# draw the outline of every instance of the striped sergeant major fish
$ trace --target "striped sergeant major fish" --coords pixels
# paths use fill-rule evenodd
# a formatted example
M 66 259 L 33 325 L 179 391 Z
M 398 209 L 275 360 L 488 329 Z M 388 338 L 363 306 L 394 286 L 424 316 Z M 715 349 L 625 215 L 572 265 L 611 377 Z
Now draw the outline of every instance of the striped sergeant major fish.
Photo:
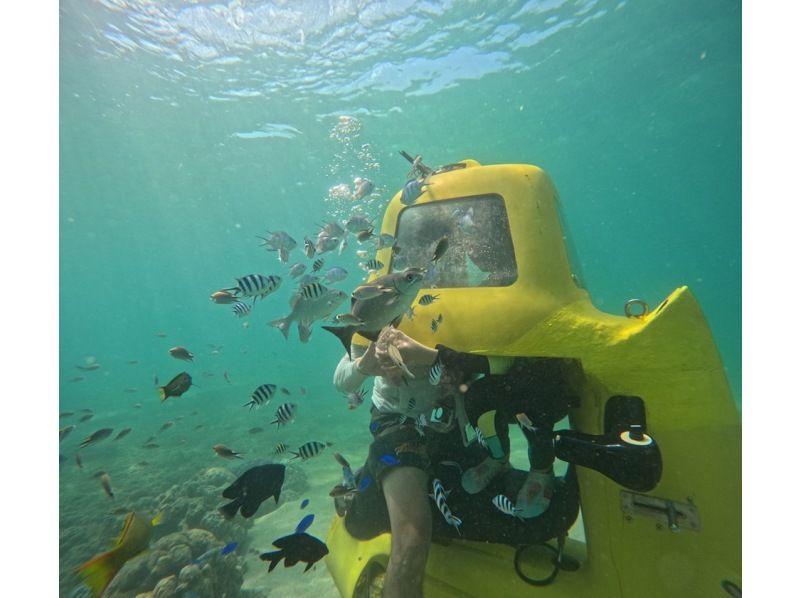
M 516 508 L 509 498 L 504 495 L 500 494 L 492 498 L 492 503 L 498 510 L 507 515 L 513 516 L 522 519 L 519 512 L 523 509 Z
M 384 265 L 382 262 L 376 259 L 372 258 L 362 263 L 358 263 L 360 268 L 366 271 L 375 271 L 383 269 Z
M 279 406 L 275 414 L 275 419 L 270 423 L 277 424 L 278 429 L 280 429 L 281 425 L 285 425 L 294 420 L 298 405 L 294 403 L 285 403 Z
M 367 393 L 367 390 L 362 388 L 351 392 L 346 395 L 349 410 L 355 409 L 362 404 Z
M 418 179 L 414 178 L 409 180 L 405 183 L 401 193 L 401 197 L 400 200 L 403 205 L 410 205 L 416 202 L 417 199 L 425 192 L 425 188 L 430 184 L 423 181 L 426 179 Z
M 479 427 L 475 426 L 473 429 L 475 433 L 476 439 L 479 445 L 488 450 L 488 447 L 485 439 Z
M 316 281 L 314 281 L 300 286 L 298 292 L 304 299 L 311 300 L 321 297 L 328 289 Z
M 315 255 L 316 251 L 314 244 L 311 240 L 306 237 L 304 241 L 304 252 L 307 258 L 310 259 Z
M 329 442 L 324 443 L 317 441 L 310 441 L 300 446 L 297 452 L 289 451 L 294 455 L 291 459 L 300 458 L 306 460 L 312 457 L 319 455 L 326 446 L 330 446 L 333 444 Z
M 418 302 L 420 305 L 427 306 L 431 304 L 439 298 L 439 295 L 426 294 L 419 298 Z
M 263 384 L 254 390 L 251 396 L 251 400 L 242 406 L 249 406 L 251 411 L 255 407 L 259 407 L 269 402 L 274 395 L 277 388 L 277 386 L 273 384 Z
M 236 286 L 222 290 L 236 293 L 239 297 L 253 297 L 254 301 L 258 298 L 263 298 L 275 291 L 281 286 L 282 280 L 280 276 L 274 275 L 249 274 L 236 279 Z
M 279 455 L 286 453 L 288 449 L 288 447 L 285 443 L 281 442 L 274 447 L 274 454 Z
M 251 306 L 241 301 L 237 301 L 237 302 L 233 304 L 232 310 L 235 315 L 240 318 L 248 316 L 251 312 L 252 308 Z
M 431 367 L 429 373 L 429 380 L 430 384 L 435 386 L 439 385 L 444 368 L 443 364 L 438 357 L 434 363 Z
M 446 498 L 450 491 L 445 491 L 441 482 L 439 479 L 435 478 L 432 483 L 433 493 L 429 495 L 435 502 L 439 510 L 448 524 L 454 526 L 460 536 L 460 526 L 462 522 L 459 518 L 453 515 L 446 503 Z
M 324 263 L 324 259 L 322 258 L 318 258 L 313 262 L 312 267 L 312 273 L 317 272 L 323 267 Z

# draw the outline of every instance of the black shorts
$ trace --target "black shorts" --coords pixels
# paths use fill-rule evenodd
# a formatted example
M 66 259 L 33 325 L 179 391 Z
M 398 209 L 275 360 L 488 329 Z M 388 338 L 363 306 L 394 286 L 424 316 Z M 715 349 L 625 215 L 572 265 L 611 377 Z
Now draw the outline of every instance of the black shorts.
M 386 500 L 380 482 L 381 476 L 392 467 L 412 466 L 427 472 L 431 478 L 438 478 L 448 493 L 447 503 L 453 513 L 462 520 L 460 532 L 446 522 L 439 512 L 433 500 L 429 501 L 432 514 L 432 535 L 435 541 L 447 542 L 453 538 L 504 544 L 515 546 L 542 542 L 566 531 L 578 517 L 579 497 L 574 466 L 570 465 L 566 479 L 557 478 L 550 508 L 542 516 L 522 521 L 502 513 L 492 505 L 492 498 L 498 494 L 515 496 L 529 475 L 527 471 L 512 469 L 493 479 L 486 489 L 475 495 L 466 494 L 461 485 L 461 472 L 483 460 L 486 455 L 477 442 L 463 448 L 457 427 L 446 433 L 426 431 L 425 437 L 420 436 L 411 424 L 399 422 L 401 416 L 378 414 L 373 410 L 373 422 L 379 421 L 366 465 L 356 473 L 357 486 L 361 487 L 366 476 L 371 476 L 376 481 L 363 485 L 363 490 L 353 494 L 351 501 L 338 513 L 343 516 L 347 533 L 360 540 L 369 540 L 383 533 L 390 532 L 391 526 Z M 394 453 L 400 463 L 393 466 L 381 461 L 380 456 Z M 421 447 L 418 451 L 402 450 L 392 453 L 393 441 L 397 441 L 395 448 Z
M 370 446 L 365 468 L 378 485 L 386 471 L 399 466 L 416 467 L 432 477 L 435 465 L 442 461 L 452 461 L 463 462 L 465 455 L 472 451 L 464 447 L 457 425 L 447 432 L 438 432 L 428 426 L 419 429 L 414 418 L 392 413 L 381 413 L 374 406 L 371 410 L 372 416 L 370 430 L 373 436 L 373 441 Z

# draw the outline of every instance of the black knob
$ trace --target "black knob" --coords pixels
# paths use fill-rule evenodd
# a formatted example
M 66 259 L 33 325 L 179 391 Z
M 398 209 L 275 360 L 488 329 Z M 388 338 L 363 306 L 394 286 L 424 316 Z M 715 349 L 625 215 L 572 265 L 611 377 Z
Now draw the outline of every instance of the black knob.
M 629 428 L 629 435 L 631 439 L 636 441 L 640 441 L 644 440 L 644 434 L 643 427 L 638 424 L 631 424 Z

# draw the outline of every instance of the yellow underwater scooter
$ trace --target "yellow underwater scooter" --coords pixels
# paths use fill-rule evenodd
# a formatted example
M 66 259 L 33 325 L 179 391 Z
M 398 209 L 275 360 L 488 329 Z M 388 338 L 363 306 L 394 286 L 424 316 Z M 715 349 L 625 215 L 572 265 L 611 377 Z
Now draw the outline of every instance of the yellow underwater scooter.
M 377 258 L 384 265 L 377 275 L 403 269 L 402 254 L 439 236 L 434 229 L 428 239 L 425 228 L 444 216 L 455 220 L 451 245 L 486 213 L 495 226 L 487 241 L 507 251 L 506 271 L 487 276 L 469 260 L 463 260 L 458 281 L 448 281 L 440 273 L 435 289 L 423 288 L 419 294 L 437 293 L 436 308 L 403 320 L 398 328 L 429 347 L 440 343 L 461 351 L 491 356 L 561 357 L 580 360 L 586 379 L 579 405 L 570 408 L 569 429 L 555 431 L 556 456 L 571 463 L 549 510 L 555 513 L 543 531 L 505 543 L 452 539 L 431 544 L 423 590 L 427 598 L 541 595 L 545 597 L 725 597 L 741 595 L 741 422 L 713 338 L 699 305 L 687 286 L 678 287 L 651 312 L 641 301 L 625 306 L 626 318 L 598 311 L 572 271 L 559 215 L 558 195 L 547 174 L 536 166 L 517 164 L 484 166 L 470 159 L 434 170 L 423 165 L 417 157 L 412 168 L 413 177 L 388 205 L 380 232 L 393 235 L 403 250 L 395 254 L 389 246 L 378 251 Z M 343 597 L 369 596 L 371 583 L 386 569 L 392 538 L 387 532 L 362 540 L 350 533 L 345 517 L 335 517 L 328 535 L 326 564 Z M 575 520 L 579 503 L 586 541 L 570 538 L 565 533 Z M 442 323 L 432 326 L 431 314 Z

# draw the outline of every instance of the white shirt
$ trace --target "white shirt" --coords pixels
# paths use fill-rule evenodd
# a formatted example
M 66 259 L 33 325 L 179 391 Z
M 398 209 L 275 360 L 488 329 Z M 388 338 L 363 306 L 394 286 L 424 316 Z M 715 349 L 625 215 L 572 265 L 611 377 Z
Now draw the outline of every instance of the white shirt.
M 386 378 L 381 376 L 375 377 L 372 396 L 372 403 L 380 413 L 397 413 L 413 417 L 419 414 L 428 414 L 445 396 L 443 387 L 431 385 L 429 381 L 429 367 L 422 366 L 408 368 L 415 377 L 411 379 L 406 375 L 407 384 L 402 382 L 397 387 Z M 352 358 L 345 353 L 334 372 L 334 384 L 340 392 L 347 393 L 357 391 L 369 376 L 358 371 L 355 360 L 362 356 L 367 348 L 360 345 L 351 345 Z

